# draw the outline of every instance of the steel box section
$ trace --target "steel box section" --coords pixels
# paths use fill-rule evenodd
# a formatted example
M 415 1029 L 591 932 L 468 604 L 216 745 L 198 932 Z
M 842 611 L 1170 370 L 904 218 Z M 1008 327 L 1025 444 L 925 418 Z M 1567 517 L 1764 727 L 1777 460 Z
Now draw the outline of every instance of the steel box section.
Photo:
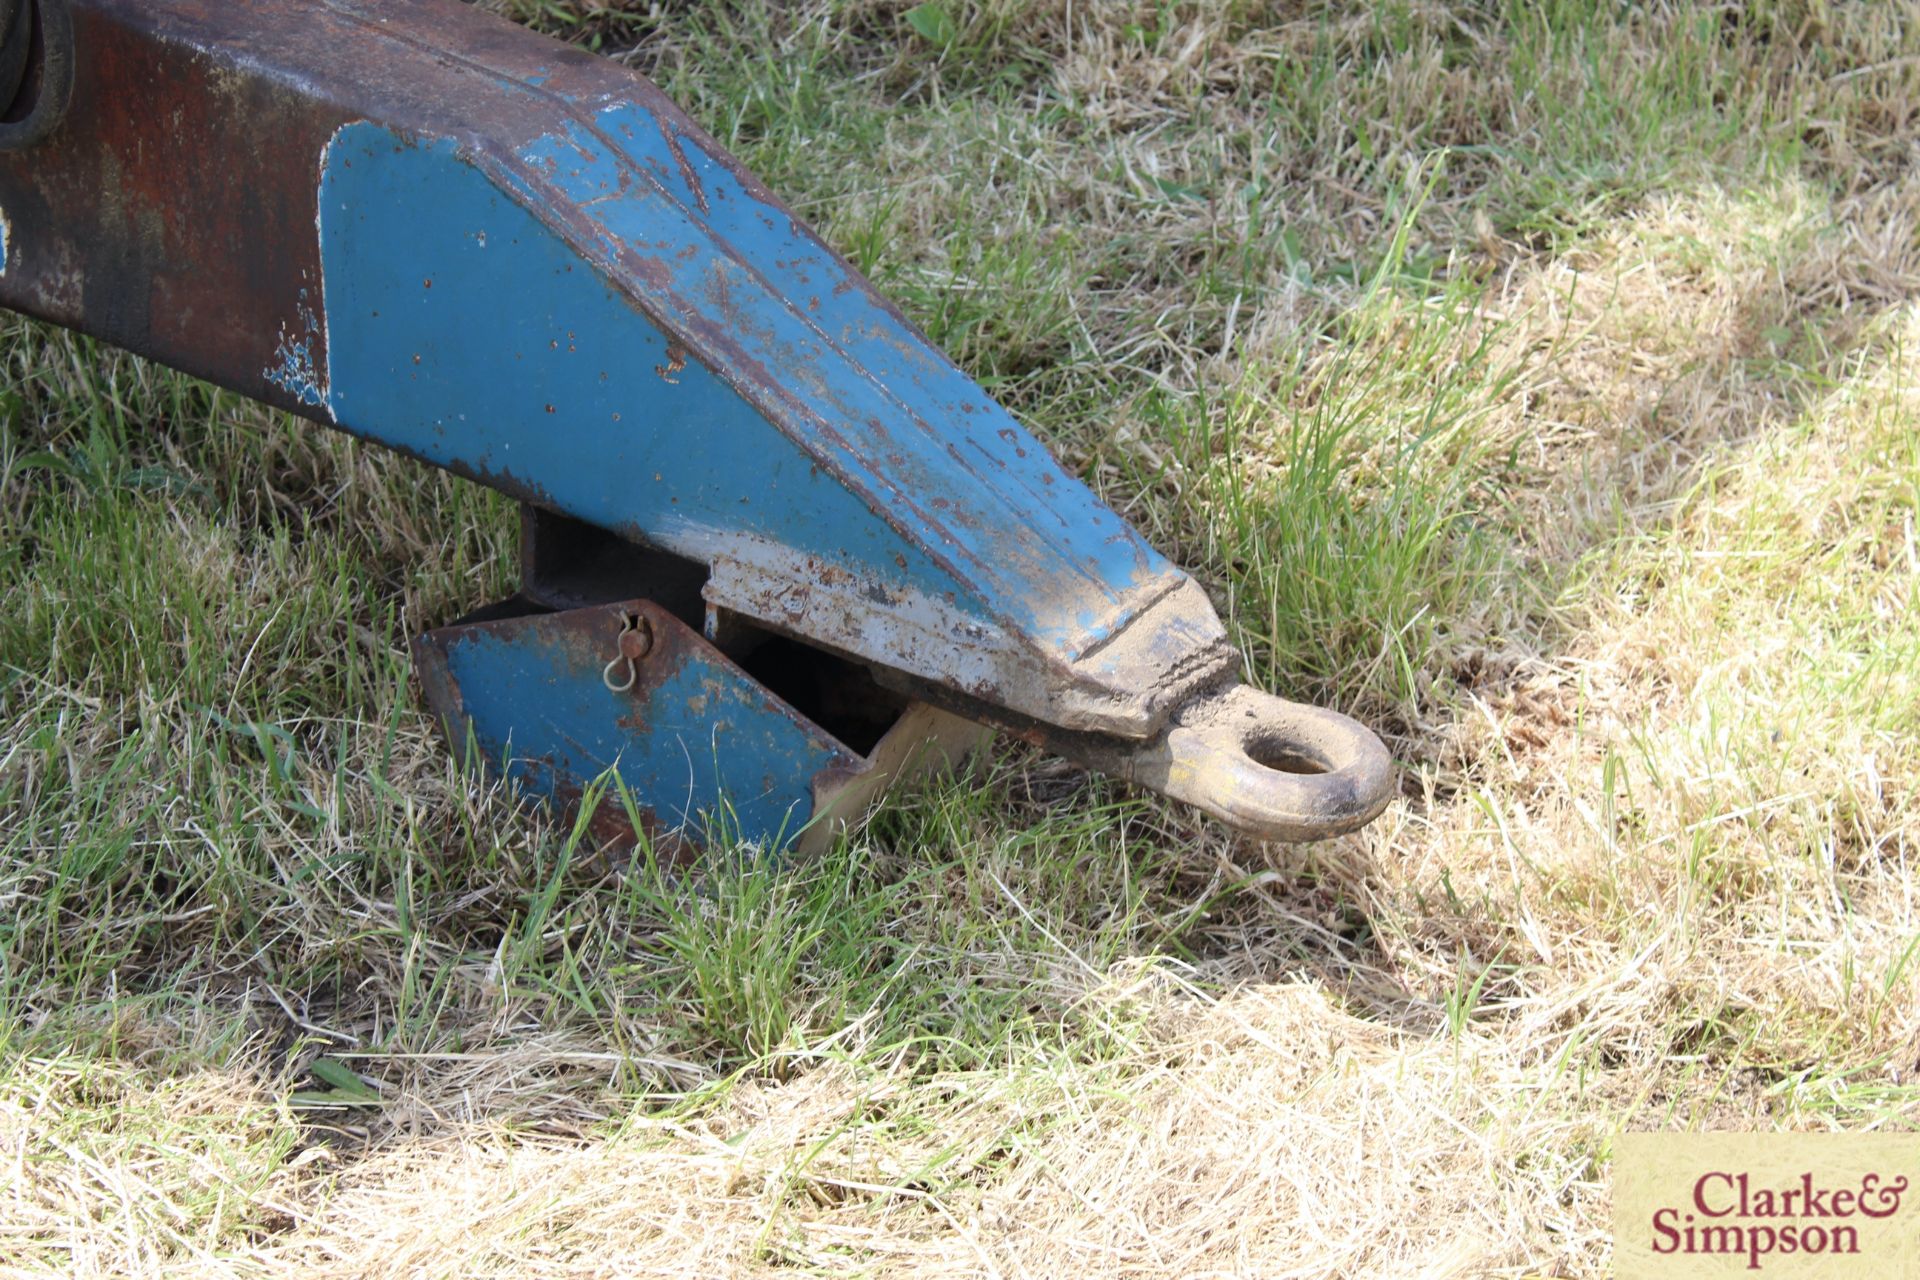
M 806 851 L 820 847 L 844 822 L 858 819 L 873 796 L 900 774 L 947 766 L 979 742 L 979 728 L 924 707 L 911 707 L 866 757 L 854 752 L 777 697 L 666 610 L 649 601 L 635 600 L 602 606 L 459 624 L 429 632 L 414 642 L 415 659 L 430 705 L 469 765 L 501 769 L 522 794 L 571 814 L 594 781 L 611 771 L 629 792 L 642 828 L 650 837 L 683 834 L 701 843 L 717 838 Z M 629 618 L 639 618 L 652 642 L 625 689 L 612 688 L 603 676 Z M 609 792 L 592 818 L 596 838 L 617 838 L 629 831 L 617 792 Z

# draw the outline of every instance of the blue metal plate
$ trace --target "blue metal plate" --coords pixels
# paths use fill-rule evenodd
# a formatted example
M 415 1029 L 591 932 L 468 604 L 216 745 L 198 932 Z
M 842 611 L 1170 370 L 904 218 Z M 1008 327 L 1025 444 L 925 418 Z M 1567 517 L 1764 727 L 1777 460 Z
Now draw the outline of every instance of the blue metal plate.
M 820 780 L 862 771 L 866 762 L 788 706 L 672 615 L 646 600 L 457 625 L 430 632 L 415 642 L 415 659 L 429 698 L 455 747 L 469 742 L 480 763 L 503 768 L 523 793 L 552 800 L 562 810 L 577 804 L 586 785 L 612 769 L 635 798 L 644 825 L 658 832 L 684 830 L 701 841 L 720 833 L 781 848 L 791 844 L 814 817 Z M 652 645 L 629 673 L 623 661 L 615 664 L 614 684 L 633 676 L 631 688 L 618 692 L 603 678 L 630 618 L 641 619 Z

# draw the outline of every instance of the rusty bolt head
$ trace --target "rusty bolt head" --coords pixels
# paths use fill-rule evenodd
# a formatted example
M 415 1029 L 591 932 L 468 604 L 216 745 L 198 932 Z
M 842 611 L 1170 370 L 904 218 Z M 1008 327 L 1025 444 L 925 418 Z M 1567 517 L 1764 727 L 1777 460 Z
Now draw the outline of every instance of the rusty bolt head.
M 628 615 L 628 627 L 619 634 L 619 647 L 622 657 L 635 662 L 645 659 L 653 645 L 653 634 L 647 619 L 638 615 Z

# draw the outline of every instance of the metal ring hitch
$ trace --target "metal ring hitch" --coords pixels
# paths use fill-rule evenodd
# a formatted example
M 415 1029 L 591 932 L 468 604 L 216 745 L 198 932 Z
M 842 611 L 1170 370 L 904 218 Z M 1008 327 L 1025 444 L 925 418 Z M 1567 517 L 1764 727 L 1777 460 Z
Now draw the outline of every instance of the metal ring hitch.
M 1284 700 L 1242 684 L 1195 699 L 1176 713 L 1166 734 L 1145 750 L 1107 762 L 1110 771 L 1199 808 L 1250 834 L 1281 841 L 1309 841 L 1351 832 L 1376 818 L 1392 797 L 1394 777 L 1392 761 L 1380 740 L 1367 727 L 1337 712 Z

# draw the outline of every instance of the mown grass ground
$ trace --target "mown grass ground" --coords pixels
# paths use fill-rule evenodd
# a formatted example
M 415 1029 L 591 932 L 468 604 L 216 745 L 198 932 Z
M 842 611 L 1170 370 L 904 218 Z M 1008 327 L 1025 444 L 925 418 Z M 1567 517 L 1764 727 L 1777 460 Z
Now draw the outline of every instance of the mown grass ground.
M 451 769 L 410 684 L 404 639 L 508 589 L 513 514 L 497 498 L 64 334 L 0 320 L 0 1270 L 75 1274 L 1603 1275 L 1611 1140 L 1625 1128 L 1914 1126 L 1920 1119 L 1920 430 L 1920 7 L 1792 1 L 1721 7 L 1429 2 L 1380 5 L 827 0 L 700 5 L 494 0 L 514 17 L 621 57 L 658 79 L 1217 597 L 1258 680 L 1379 725 L 1404 768 L 1405 796 L 1369 831 L 1318 847 L 1261 846 L 1059 763 L 1007 748 L 967 777 L 902 797 L 824 858 L 782 870 L 721 850 L 694 877 L 612 872 L 561 829 Z

